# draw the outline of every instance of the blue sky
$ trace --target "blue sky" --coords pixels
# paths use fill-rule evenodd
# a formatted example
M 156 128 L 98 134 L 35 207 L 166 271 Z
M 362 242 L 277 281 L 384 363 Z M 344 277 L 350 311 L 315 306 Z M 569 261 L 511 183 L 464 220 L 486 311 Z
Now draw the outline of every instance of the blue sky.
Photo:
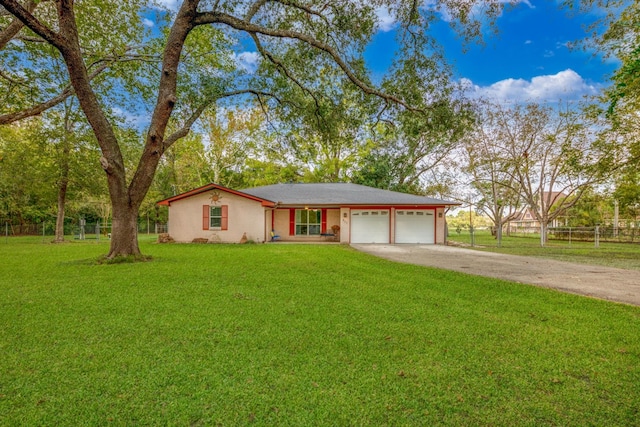
M 463 51 L 463 44 L 444 21 L 437 24 L 435 29 L 439 42 L 443 45 L 448 61 L 455 66 L 455 78 L 466 82 L 472 91 L 503 99 L 520 100 L 543 100 L 552 101 L 577 99 L 584 95 L 595 94 L 606 85 L 608 76 L 615 68 L 615 61 L 605 60 L 591 53 L 569 48 L 568 43 L 585 38 L 585 24 L 592 22 L 597 15 L 569 16 L 566 10 L 560 10 L 555 1 L 522 2 L 513 8 L 506 6 L 503 14 L 497 20 L 499 35 L 486 34 L 484 46 L 472 43 L 466 45 L 467 51 Z M 367 52 L 367 61 L 376 73 L 382 73 L 389 64 L 395 33 L 392 23 L 387 23 Z
M 456 80 L 464 82 L 471 93 L 512 101 L 566 101 L 579 99 L 585 95 L 597 95 L 607 84 L 607 77 L 617 68 L 615 61 L 605 60 L 588 52 L 569 49 L 568 43 L 585 38 L 585 26 L 597 18 L 597 10 L 593 14 L 569 16 L 567 10 L 560 10 L 557 0 L 518 0 L 518 4 L 512 7 L 505 4 L 504 11 L 497 21 L 499 35 L 494 35 L 487 31 L 484 47 L 470 42 L 465 52 L 460 40 L 443 20 L 434 27 L 435 33 L 443 46 L 448 60 L 454 67 Z M 368 48 L 366 58 L 375 80 L 379 79 L 390 64 L 395 46 L 395 24 L 385 10 L 380 9 L 377 14 L 381 20 L 378 33 L 372 45 Z M 259 56 L 253 47 L 240 46 L 235 58 L 239 65 L 249 70 L 254 69 Z M 155 0 L 171 9 L 176 10 L 178 0 Z M 424 0 L 425 5 L 437 0 Z

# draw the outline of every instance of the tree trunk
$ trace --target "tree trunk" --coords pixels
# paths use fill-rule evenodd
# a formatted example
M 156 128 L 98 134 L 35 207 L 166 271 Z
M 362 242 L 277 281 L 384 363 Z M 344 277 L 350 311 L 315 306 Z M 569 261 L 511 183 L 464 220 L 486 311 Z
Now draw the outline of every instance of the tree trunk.
M 503 225 L 501 217 L 495 224 L 496 228 L 496 235 L 497 243 L 497 247 L 501 247 L 502 235 L 502 231 Z
M 540 230 L 540 243 L 541 247 L 545 247 L 546 246 L 547 238 L 547 224 L 545 221 L 541 221 Z
M 57 211 L 55 234 L 54 243 L 60 243 L 64 242 L 64 229 L 65 207 L 66 197 L 68 182 L 68 166 L 67 168 L 66 175 L 61 180 L 58 186 Z
M 64 229 L 65 207 L 67 190 L 69 179 L 70 160 L 69 158 L 71 150 L 69 138 L 72 131 L 71 124 L 67 114 L 65 121 L 65 134 L 62 143 L 62 154 L 60 160 L 60 178 L 58 184 L 57 212 L 54 243 L 60 243 L 64 242 Z
M 113 205 L 112 228 L 110 250 L 106 258 L 112 259 L 121 256 L 132 256 L 137 257 L 142 256 L 138 246 L 137 231 L 138 207 L 132 207 L 125 201 L 114 201 Z

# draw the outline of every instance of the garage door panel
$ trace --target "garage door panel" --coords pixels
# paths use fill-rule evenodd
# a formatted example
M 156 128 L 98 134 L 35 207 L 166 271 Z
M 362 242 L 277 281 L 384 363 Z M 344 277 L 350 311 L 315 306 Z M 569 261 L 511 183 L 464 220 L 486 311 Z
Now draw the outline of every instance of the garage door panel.
M 401 210 L 396 211 L 395 226 L 395 243 L 410 243 L 435 244 L 435 216 L 433 210 L 418 210 L 410 211 Z
M 351 210 L 351 243 L 389 243 L 389 212 L 385 210 Z

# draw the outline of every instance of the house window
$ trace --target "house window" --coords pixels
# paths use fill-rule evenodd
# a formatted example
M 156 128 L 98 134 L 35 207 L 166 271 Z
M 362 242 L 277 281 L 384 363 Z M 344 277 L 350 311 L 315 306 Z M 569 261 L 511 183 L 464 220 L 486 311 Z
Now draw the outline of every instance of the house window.
M 223 230 L 223 231 L 228 229 L 228 205 L 217 206 L 203 205 L 202 208 L 202 224 L 203 230 Z
M 311 210 L 302 209 L 296 210 L 295 217 L 295 235 L 320 235 L 321 231 L 321 210 Z
M 210 209 L 210 228 L 221 228 L 222 224 L 222 208 L 218 206 L 211 206 Z

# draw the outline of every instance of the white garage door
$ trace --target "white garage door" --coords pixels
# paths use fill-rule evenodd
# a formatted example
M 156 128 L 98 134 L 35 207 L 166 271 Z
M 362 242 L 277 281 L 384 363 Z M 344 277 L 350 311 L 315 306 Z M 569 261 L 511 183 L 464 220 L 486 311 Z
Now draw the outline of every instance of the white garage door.
M 389 211 L 385 210 L 351 210 L 351 243 L 389 243 Z
M 415 211 L 407 210 L 398 210 L 396 212 L 395 243 L 414 243 L 435 244 L 434 225 L 434 210 L 419 210 Z

